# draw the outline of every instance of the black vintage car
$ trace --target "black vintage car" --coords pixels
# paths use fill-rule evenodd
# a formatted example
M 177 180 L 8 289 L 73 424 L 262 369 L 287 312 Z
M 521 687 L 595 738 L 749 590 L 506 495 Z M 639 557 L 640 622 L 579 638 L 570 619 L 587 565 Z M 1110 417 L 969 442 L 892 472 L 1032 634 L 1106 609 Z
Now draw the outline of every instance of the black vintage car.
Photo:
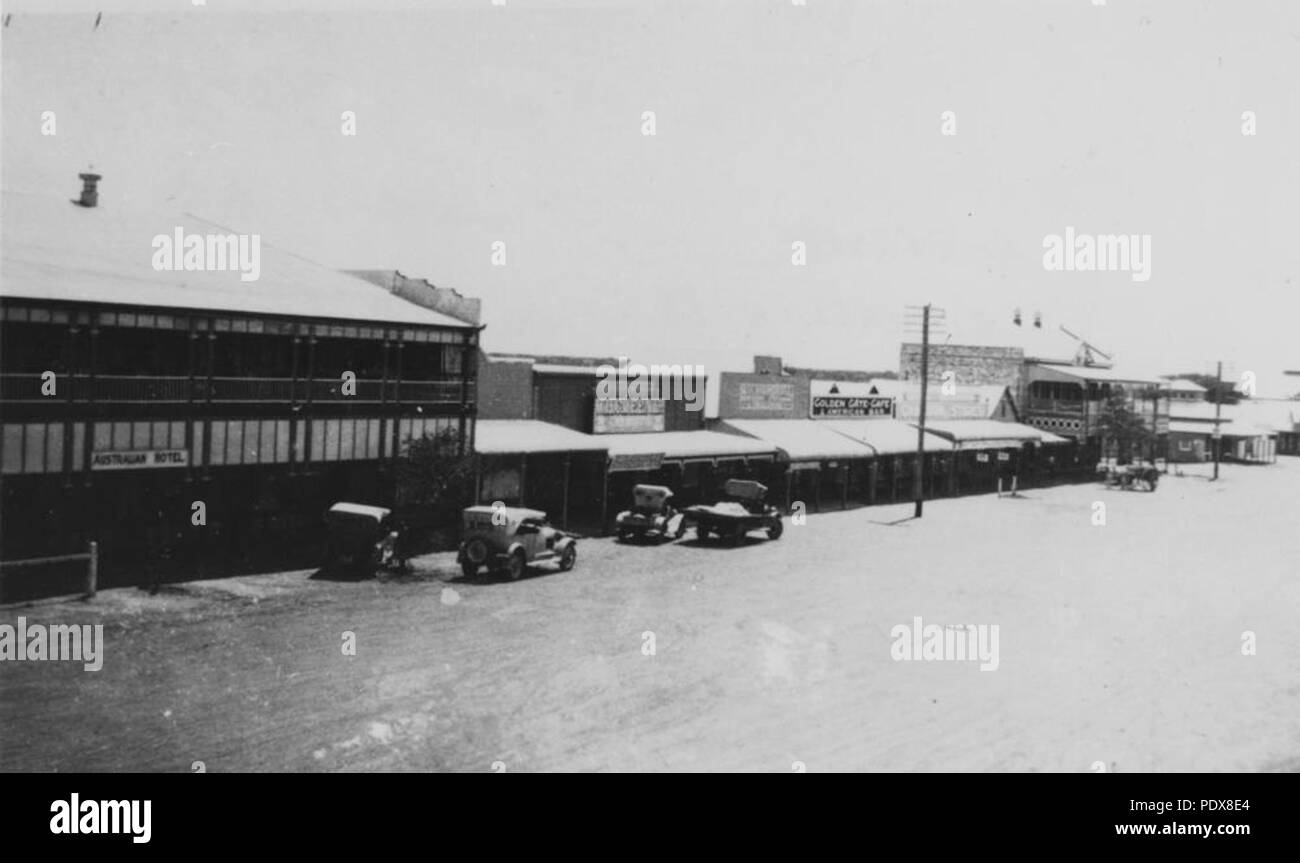
M 1130 490 L 1144 489 L 1148 491 L 1155 491 L 1160 477 L 1160 470 L 1153 465 L 1141 462 L 1127 465 L 1114 465 L 1103 462 L 1098 465 L 1097 472 L 1103 475 L 1103 480 L 1107 486 Z
M 695 528 L 697 538 L 703 542 L 713 535 L 737 544 L 743 540 L 749 531 L 763 528 L 771 540 L 777 540 L 783 533 L 783 524 L 779 509 L 766 503 L 767 487 L 754 480 L 728 479 L 724 486 L 724 499 L 712 505 L 699 505 L 688 507 L 684 512 L 685 523 Z
M 616 534 L 620 541 L 647 539 L 679 538 L 685 533 L 685 518 L 670 504 L 674 492 L 663 486 L 640 484 L 633 488 L 633 507 L 618 514 L 616 518 Z
M 372 574 L 380 568 L 395 565 L 404 566 L 405 562 L 399 555 L 399 530 L 390 510 L 382 507 L 342 502 L 333 505 L 325 516 L 328 533 L 326 553 L 322 568 L 354 572 L 360 574 Z

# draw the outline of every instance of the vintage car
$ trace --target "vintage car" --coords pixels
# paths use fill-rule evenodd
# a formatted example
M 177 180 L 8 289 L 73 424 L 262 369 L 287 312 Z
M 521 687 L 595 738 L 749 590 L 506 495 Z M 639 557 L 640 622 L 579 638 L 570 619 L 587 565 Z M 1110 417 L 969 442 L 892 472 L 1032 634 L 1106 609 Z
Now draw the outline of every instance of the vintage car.
M 618 540 L 675 537 L 679 538 L 685 533 L 685 518 L 670 504 L 673 492 L 665 486 L 645 485 L 636 485 L 633 490 L 634 505 L 631 509 L 619 513 L 616 518 L 616 532 Z
M 399 532 L 390 510 L 382 507 L 344 502 L 333 504 L 324 516 L 328 530 L 325 569 L 338 569 L 369 573 L 394 564 L 405 565 L 405 561 L 399 557 Z
M 1096 468 L 1107 486 L 1130 490 L 1142 488 L 1148 491 L 1155 491 L 1160 477 L 1160 468 L 1148 463 L 1140 462 L 1127 465 L 1117 465 L 1102 461 Z
M 520 578 L 529 564 L 540 562 L 555 562 L 561 572 L 572 569 L 577 559 L 576 537 L 548 524 L 546 513 L 538 510 L 494 505 L 468 507 L 463 512 L 463 537 L 459 547 L 457 561 L 466 577 L 473 576 L 485 565 L 489 571 L 505 573 L 512 580 Z
M 754 480 L 728 479 L 724 486 L 724 500 L 712 505 L 699 505 L 688 507 L 684 512 L 685 526 L 694 526 L 698 540 L 706 540 L 712 535 L 727 539 L 734 544 L 739 544 L 750 530 L 764 529 L 770 539 L 776 540 L 783 534 L 783 524 L 779 510 L 765 503 L 767 487 Z

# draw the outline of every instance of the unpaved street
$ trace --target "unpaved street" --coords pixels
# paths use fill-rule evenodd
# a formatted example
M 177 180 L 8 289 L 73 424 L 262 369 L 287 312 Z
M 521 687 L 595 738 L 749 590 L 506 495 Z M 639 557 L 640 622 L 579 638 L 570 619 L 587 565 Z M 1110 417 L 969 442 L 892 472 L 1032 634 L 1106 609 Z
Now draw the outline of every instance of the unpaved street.
M 302 572 L 179 585 L 156 596 L 132 589 L 107 591 L 91 602 L 66 601 L 0 608 L 0 621 L 104 623 L 104 669 L 85 672 L 79 663 L 0 663 L 0 769 L 59 771 L 189 771 L 201 760 L 208 771 L 654 771 L 673 770 L 808 771 L 1090 771 L 1221 771 L 1300 770 L 1300 531 L 1300 459 L 1265 467 L 1225 466 L 1222 482 L 1170 475 L 1153 495 L 1085 485 L 1030 491 L 1020 500 L 977 497 L 928 503 L 923 521 L 910 521 L 911 505 L 815 515 L 774 543 L 755 536 L 741 549 L 681 542 L 660 547 L 625 547 L 608 540 L 582 541 L 577 569 L 567 574 L 537 571 L 521 582 L 462 581 L 449 555 L 423 559 L 411 577 L 361 582 L 325 581 Z M 927 623 L 999 625 L 998 670 L 981 672 L 977 662 L 892 660 L 890 630 L 919 616 Z M 1242 656 L 1242 634 L 1255 632 L 1258 655 Z M 340 650 L 344 631 L 356 633 L 357 655 Z M 1093 525 L 1093 501 L 1106 503 L 1106 525 Z

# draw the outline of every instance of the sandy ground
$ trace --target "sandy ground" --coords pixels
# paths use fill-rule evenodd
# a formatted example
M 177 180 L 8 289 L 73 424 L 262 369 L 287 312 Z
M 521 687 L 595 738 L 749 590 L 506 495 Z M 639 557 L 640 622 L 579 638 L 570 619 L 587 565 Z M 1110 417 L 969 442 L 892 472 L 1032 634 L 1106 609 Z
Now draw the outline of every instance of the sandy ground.
M 1129 771 L 1300 770 L 1300 530 L 1300 459 L 1267 467 L 1224 466 L 1222 481 L 1170 476 L 1153 495 L 1085 485 L 1033 491 L 1018 500 L 986 496 L 928 503 L 922 521 L 909 521 L 910 505 L 811 516 L 775 543 L 754 536 L 743 548 L 701 546 L 691 540 L 658 547 L 625 547 L 608 540 L 583 541 L 576 570 L 562 574 L 539 570 L 520 582 L 462 581 L 448 555 L 421 559 L 411 577 L 353 582 L 323 581 L 298 572 L 180 585 L 154 597 L 133 588 L 105 592 L 91 602 L 59 601 L 0 608 L 0 623 L 103 623 L 104 669 L 87 673 L 78 663 L 0 662 L 0 769 L 27 771 L 190 771 L 197 760 L 209 771 L 792 771 L 973 771 Z M 999 625 L 999 668 L 982 672 L 976 662 L 894 661 L 890 631 L 917 616 L 927 623 Z M 1242 633 L 1255 632 L 1258 655 L 1242 655 Z M 357 655 L 342 655 L 343 632 L 356 633 Z M 1092 524 L 1096 500 L 1106 504 L 1106 525 Z

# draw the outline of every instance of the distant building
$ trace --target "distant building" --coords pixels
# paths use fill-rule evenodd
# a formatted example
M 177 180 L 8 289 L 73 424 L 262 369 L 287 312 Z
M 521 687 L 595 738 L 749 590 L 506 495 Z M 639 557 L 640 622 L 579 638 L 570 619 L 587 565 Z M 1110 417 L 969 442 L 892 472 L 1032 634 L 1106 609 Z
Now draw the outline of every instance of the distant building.
M 826 500 L 840 503 L 910 500 L 918 449 L 923 450 L 922 483 L 925 497 L 994 490 L 1000 476 L 1009 484 L 1011 476 L 1045 472 L 1048 457 L 1038 451 L 1043 444 L 1064 445 L 1064 438 L 1021 424 L 1012 389 L 1007 383 L 951 385 L 953 378 L 936 375 L 928 387 L 925 432 L 920 434 L 920 381 L 879 377 L 877 373 L 789 367 L 775 357 L 755 357 L 754 372 L 723 372 L 720 377 L 718 428 L 769 442 L 777 447 L 785 466 L 786 498 L 808 500 L 816 510 Z M 1016 379 L 1019 352 L 992 351 L 995 377 Z M 962 357 L 983 357 L 981 350 L 962 350 Z M 1051 463 L 1064 469 L 1066 455 Z
M 1181 402 L 1192 402 L 1205 401 L 1207 389 L 1193 381 L 1186 379 L 1181 378 L 1168 381 L 1163 387 L 1167 392 L 1171 400 Z
M 1300 453 L 1300 402 L 1281 400 L 1245 399 L 1236 405 L 1225 404 L 1217 406 L 1220 459 L 1231 461 L 1260 464 L 1274 463 L 1279 454 L 1295 455 Z M 1213 460 L 1216 405 L 1209 402 L 1174 401 L 1171 408 L 1170 433 L 1168 456 L 1171 461 L 1188 462 Z

